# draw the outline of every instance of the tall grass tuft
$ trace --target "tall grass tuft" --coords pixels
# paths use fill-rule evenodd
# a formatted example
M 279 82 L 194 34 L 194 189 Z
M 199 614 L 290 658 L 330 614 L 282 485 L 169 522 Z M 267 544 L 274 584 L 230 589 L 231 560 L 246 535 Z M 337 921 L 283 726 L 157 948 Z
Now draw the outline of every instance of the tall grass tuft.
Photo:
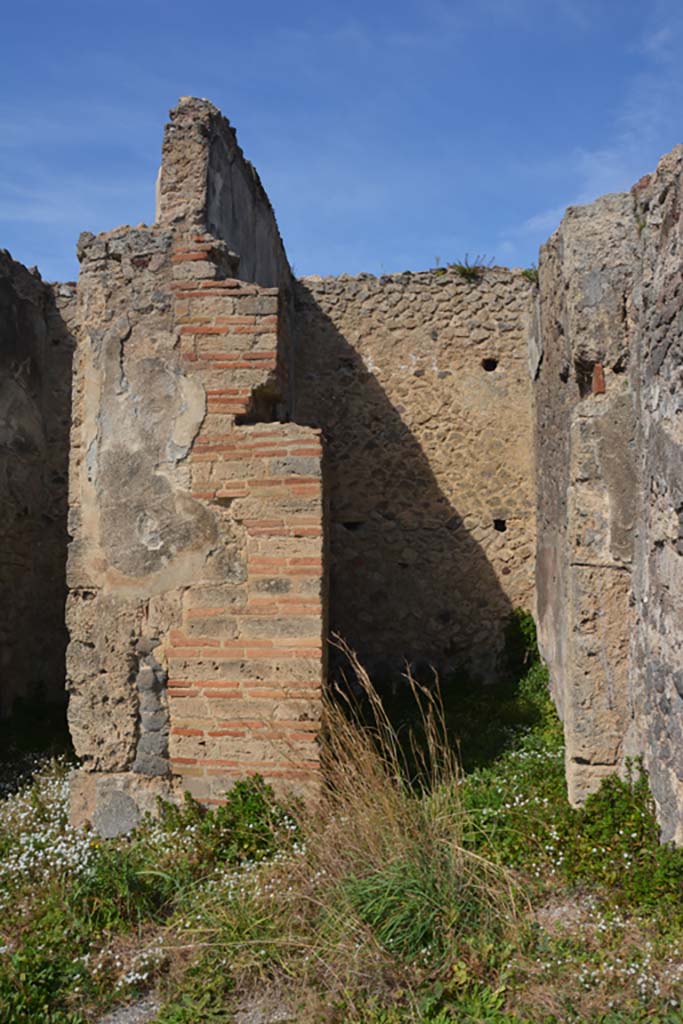
M 297 823 L 296 851 L 280 857 L 204 896 L 201 920 L 194 921 L 194 935 L 202 937 L 204 955 L 214 962 L 224 956 L 239 991 L 267 986 L 287 993 L 287 999 L 310 1001 L 315 992 L 326 1007 L 335 1002 L 356 1013 L 369 998 L 384 1003 L 409 1000 L 427 982 L 452 981 L 454 969 L 473 981 L 490 966 L 492 948 L 502 948 L 518 929 L 525 902 L 510 873 L 475 851 L 471 838 L 475 828 L 462 798 L 463 775 L 446 731 L 443 708 L 437 695 L 408 676 L 419 712 L 413 733 L 397 734 L 369 678 L 352 651 L 342 647 L 362 693 L 358 704 L 337 694 L 326 699 L 323 745 L 323 791 L 316 805 L 292 810 Z
M 509 874 L 467 847 L 466 837 L 472 828 L 461 796 L 462 774 L 447 732 L 440 698 L 408 676 L 419 710 L 415 733 L 398 736 L 368 676 L 350 649 L 343 648 L 370 711 L 371 724 L 348 699 L 327 698 L 324 744 L 324 793 L 318 806 L 300 816 L 299 823 L 305 854 L 288 867 L 290 917 L 288 931 L 294 958 L 284 956 L 292 973 L 313 975 L 329 991 L 379 993 L 385 988 L 410 990 L 429 978 L 437 977 L 457 963 L 474 964 L 483 948 L 504 940 L 517 925 L 523 899 Z

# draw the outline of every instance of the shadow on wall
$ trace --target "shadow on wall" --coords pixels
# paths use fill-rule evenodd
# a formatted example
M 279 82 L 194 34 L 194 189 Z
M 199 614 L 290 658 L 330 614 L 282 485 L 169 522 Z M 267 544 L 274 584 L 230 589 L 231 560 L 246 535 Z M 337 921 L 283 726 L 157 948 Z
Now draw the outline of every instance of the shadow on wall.
M 394 675 L 410 662 L 418 673 L 433 664 L 441 673 L 467 674 L 475 680 L 492 682 L 504 672 L 502 655 L 505 629 L 513 609 L 483 549 L 465 525 L 461 515 L 441 489 L 422 446 L 363 359 L 318 304 L 314 295 L 303 283 L 297 283 L 296 394 L 293 419 L 300 424 L 323 427 L 325 438 L 324 482 L 330 503 L 329 528 L 330 562 L 330 629 L 348 643 L 377 680 Z M 435 444 L 448 445 L 448 424 L 434 438 Z M 507 524 L 501 517 L 492 528 L 503 531 Z
M 14 713 L 18 740 L 23 717 L 34 738 L 43 724 L 47 738 L 64 732 L 66 700 L 65 683 L 65 654 L 67 635 L 64 620 L 66 585 L 68 464 L 73 340 L 64 318 L 75 306 L 75 289 L 70 286 L 50 286 L 0 252 L 0 605 L 3 611 L 0 627 L 0 719 Z

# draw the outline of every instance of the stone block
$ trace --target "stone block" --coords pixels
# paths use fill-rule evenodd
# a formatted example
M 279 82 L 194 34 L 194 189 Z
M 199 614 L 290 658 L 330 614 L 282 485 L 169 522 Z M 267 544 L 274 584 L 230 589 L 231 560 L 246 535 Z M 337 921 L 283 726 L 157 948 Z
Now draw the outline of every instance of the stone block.
M 143 779 L 131 772 L 110 774 L 75 770 L 70 777 L 70 818 L 73 825 L 78 826 L 87 823 L 92 823 L 94 830 L 104 838 L 112 838 L 130 831 L 135 828 L 145 814 L 157 815 L 158 811 L 158 799 L 173 800 L 179 796 L 178 784 L 169 779 Z

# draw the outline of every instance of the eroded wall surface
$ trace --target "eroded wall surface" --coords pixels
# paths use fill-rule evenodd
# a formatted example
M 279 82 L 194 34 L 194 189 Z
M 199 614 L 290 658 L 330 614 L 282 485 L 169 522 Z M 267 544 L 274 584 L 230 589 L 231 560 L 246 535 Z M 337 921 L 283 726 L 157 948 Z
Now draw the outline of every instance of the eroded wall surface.
M 636 557 L 634 562 L 633 589 L 637 625 L 631 649 L 633 666 L 632 689 L 633 723 L 628 742 L 629 753 L 643 753 L 663 829 L 663 837 L 683 844 L 683 570 L 683 297 L 681 282 L 683 259 L 683 147 L 679 146 L 661 160 L 656 172 L 633 189 L 633 214 L 638 236 L 638 270 L 633 293 L 634 357 L 631 368 L 632 388 L 638 404 L 637 466 L 640 486 L 637 513 Z
M 452 270 L 382 277 L 305 278 L 296 285 L 295 414 L 296 421 L 322 427 L 326 438 L 326 483 L 330 500 L 330 627 L 347 641 L 372 670 L 401 668 L 407 660 L 470 673 L 490 682 L 500 671 L 504 627 L 513 608 L 533 606 L 534 495 L 531 396 L 527 344 L 533 286 L 519 271 L 485 270 L 478 280 L 466 280 Z
M 75 302 L 75 291 L 72 285 L 47 286 L 39 277 L 11 259 L 9 253 L 0 250 L 0 608 L 0 718 L 10 714 L 18 697 L 62 707 L 65 701 L 64 660 L 67 637 L 64 624 L 68 447 L 72 350 L 71 324 Z
M 321 447 L 319 432 L 270 420 L 286 399 L 287 372 L 281 290 L 237 276 L 246 263 L 232 238 L 217 237 L 209 216 L 211 175 L 205 174 L 215 143 L 232 132 L 210 103 L 188 100 L 174 110 L 165 135 L 158 224 L 80 239 L 79 334 L 74 396 L 69 573 L 69 722 L 83 769 L 72 785 L 73 819 L 91 818 L 104 835 L 128 829 L 156 798 L 186 788 L 205 803 L 220 800 L 235 777 L 254 772 L 303 792 L 316 785 L 322 672 L 323 601 Z M 232 148 L 225 176 L 251 174 L 238 149 Z M 280 258 L 281 244 L 271 212 L 270 239 L 272 265 Z
M 208 232 L 211 237 L 224 242 L 231 257 L 234 277 L 268 287 L 290 288 L 291 273 L 271 204 L 254 167 L 245 158 L 238 144 L 235 131 L 224 116 L 208 101 L 185 96 L 171 112 L 162 147 L 162 164 L 158 182 L 156 219 L 158 223 L 192 225 Z
M 630 595 L 635 507 L 635 411 L 628 373 L 632 344 L 629 309 L 637 237 L 630 195 L 606 196 L 590 206 L 570 209 L 560 228 L 542 250 L 540 264 L 540 329 L 543 351 L 536 387 L 537 433 L 538 545 L 536 565 L 538 619 L 542 649 L 550 667 L 553 692 L 565 725 L 568 788 L 571 800 L 579 802 L 622 763 L 629 716 L 629 643 L 634 621 Z
M 540 255 L 540 337 L 543 356 L 536 385 L 538 524 L 537 578 L 539 623 L 543 654 L 549 662 L 554 694 L 565 724 L 569 795 L 578 803 L 609 773 L 624 770 L 626 759 L 641 756 L 648 773 L 665 839 L 683 840 L 683 646 L 680 613 L 683 596 L 683 491 L 681 369 L 683 362 L 681 322 L 681 180 L 683 147 L 678 147 L 628 194 L 608 196 L 587 207 L 572 209 Z

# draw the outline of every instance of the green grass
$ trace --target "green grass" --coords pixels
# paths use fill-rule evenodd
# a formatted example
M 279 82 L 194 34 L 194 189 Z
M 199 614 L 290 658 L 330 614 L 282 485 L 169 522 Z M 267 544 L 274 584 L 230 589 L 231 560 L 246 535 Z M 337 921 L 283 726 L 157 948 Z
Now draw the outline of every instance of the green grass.
M 179 807 L 162 806 L 158 821 L 146 820 L 130 837 L 103 842 L 90 832 L 71 828 L 66 818 L 68 761 L 22 762 L 34 779 L 5 788 L 0 804 L 0 1024 L 87 1024 L 106 1008 L 155 987 L 163 1003 L 157 1024 L 233 1021 L 235 1000 L 269 994 L 303 1024 L 451 1024 L 683 1024 L 683 851 L 661 845 L 646 778 L 636 763 L 624 779 L 609 778 L 580 810 L 566 803 L 562 731 L 549 697 L 546 670 L 538 660 L 532 619 L 516 612 L 507 636 L 508 680 L 483 690 L 462 677 L 443 681 L 444 702 L 432 682 L 408 684 L 389 714 L 358 665 L 365 691 L 360 732 L 353 717 L 331 707 L 326 751 L 328 788 L 316 810 L 282 806 L 258 778 L 235 786 L 224 805 L 207 813 L 189 798 Z
M 181 808 L 164 807 L 159 821 L 146 821 L 131 837 L 105 842 L 87 831 L 70 828 L 67 819 L 68 764 L 64 760 L 48 762 L 38 770 L 31 783 L 0 805 L 0 1023 L 78 1024 L 111 1002 L 144 990 L 169 957 L 158 936 L 173 928 L 174 918 L 203 901 L 216 880 L 291 848 L 295 825 L 259 779 L 236 784 L 223 807 L 206 813 L 190 800 Z

